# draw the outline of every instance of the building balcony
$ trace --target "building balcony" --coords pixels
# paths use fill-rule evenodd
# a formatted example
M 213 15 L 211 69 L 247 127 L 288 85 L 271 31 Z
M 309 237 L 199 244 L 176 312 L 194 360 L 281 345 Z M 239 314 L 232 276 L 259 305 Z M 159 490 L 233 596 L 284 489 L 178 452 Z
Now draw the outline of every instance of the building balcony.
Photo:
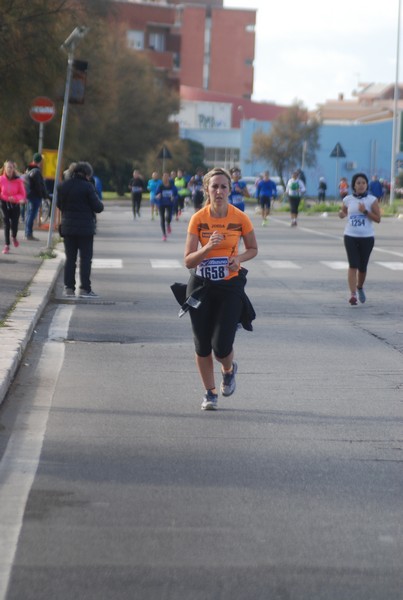
M 174 61 L 174 53 L 165 51 L 166 52 L 161 52 L 152 50 L 152 49 L 142 51 L 147 58 L 153 65 L 157 69 L 173 70 L 175 66 Z

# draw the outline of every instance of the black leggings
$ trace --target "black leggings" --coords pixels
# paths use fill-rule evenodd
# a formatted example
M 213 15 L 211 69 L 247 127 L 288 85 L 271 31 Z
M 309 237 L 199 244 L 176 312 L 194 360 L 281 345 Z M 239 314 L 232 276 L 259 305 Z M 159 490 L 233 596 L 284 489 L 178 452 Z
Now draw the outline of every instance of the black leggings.
M 289 197 L 290 210 L 291 214 L 295 214 L 297 215 L 299 211 L 299 206 L 301 198 L 299 197 Z
M 190 313 L 196 353 L 198 356 L 205 357 L 210 356 L 212 349 L 216 357 L 220 358 L 224 358 L 231 353 L 243 306 L 243 301 L 241 296 L 232 289 L 224 289 L 221 285 L 216 287 L 212 284 L 198 309 L 190 308 Z M 192 292 L 191 286 L 188 286 L 187 297 Z
M 132 192 L 132 206 L 133 216 L 136 217 L 136 213 L 139 217 L 140 216 L 140 212 L 142 197 L 142 193 L 140 192 Z
M 4 217 L 4 222 L 5 244 L 9 246 L 10 244 L 10 229 L 13 238 L 16 238 L 18 231 L 18 225 L 20 214 L 20 205 L 14 203 L 6 202 L 2 200 L 1 202 L 1 206 Z
M 374 237 L 356 237 L 345 235 L 344 238 L 344 243 L 350 268 L 358 269 L 359 272 L 366 273 L 369 260 L 374 244 Z
M 161 228 L 164 236 L 166 236 L 166 224 L 170 225 L 172 218 L 173 206 L 171 205 L 169 206 L 161 206 L 159 207 L 160 219 Z

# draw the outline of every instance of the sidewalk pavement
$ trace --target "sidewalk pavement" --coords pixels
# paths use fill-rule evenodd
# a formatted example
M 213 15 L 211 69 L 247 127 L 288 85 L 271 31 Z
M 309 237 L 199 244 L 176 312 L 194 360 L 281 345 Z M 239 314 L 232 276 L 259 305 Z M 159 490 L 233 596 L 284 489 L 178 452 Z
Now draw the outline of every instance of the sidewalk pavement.
M 30 340 L 35 327 L 47 303 L 64 262 L 64 253 L 56 249 L 56 258 L 42 258 L 39 253 L 46 247 L 48 234 L 47 230 L 35 230 L 34 235 L 39 238 L 39 242 L 24 240 L 24 234 L 20 227 L 18 238 L 20 244 L 18 248 L 10 247 L 10 254 L 6 255 L 0 253 L 0 406 L 4 400 L 20 364 L 26 347 Z M 1 242 L 1 249 L 5 246 Z

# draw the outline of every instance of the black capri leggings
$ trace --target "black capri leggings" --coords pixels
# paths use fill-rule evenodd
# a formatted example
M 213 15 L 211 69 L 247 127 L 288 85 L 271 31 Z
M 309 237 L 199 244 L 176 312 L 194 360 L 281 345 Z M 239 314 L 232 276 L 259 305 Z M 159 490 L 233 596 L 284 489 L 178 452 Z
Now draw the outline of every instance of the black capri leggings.
M 1 207 L 3 214 L 4 218 L 4 222 L 5 244 L 9 246 L 10 244 L 10 230 L 11 232 L 11 236 L 15 238 L 18 232 L 18 225 L 20 214 L 20 205 L 18 204 L 6 202 L 2 200 L 1 203 Z
M 302 199 L 299 197 L 289 197 L 290 211 L 293 214 L 298 214 L 300 201 Z
M 223 358 L 227 356 L 231 353 L 243 306 L 243 299 L 238 293 L 229 287 L 226 289 L 221 284 L 216 286 L 213 283 L 209 288 L 198 309 L 190 308 L 190 313 L 196 353 L 198 356 L 205 357 L 209 356 L 213 350 L 216 357 Z M 192 292 L 192 286 L 188 285 L 187 296 Z
M 374 237 L 356 237 L 345 235 L 344 238 L 344 243 L 350 268 L 358 269 L 359 272 L 366 273 L 369 260 L 374 244 Z

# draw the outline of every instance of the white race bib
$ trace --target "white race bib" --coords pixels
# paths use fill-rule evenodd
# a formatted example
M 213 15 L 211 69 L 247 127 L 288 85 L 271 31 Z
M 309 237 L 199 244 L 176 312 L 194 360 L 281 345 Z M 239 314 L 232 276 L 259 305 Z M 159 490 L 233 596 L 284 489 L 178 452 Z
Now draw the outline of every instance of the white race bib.
M 364 214 L 360 213 L 358 214 L 354 214 L 349 216 L 349 218 L 350 226 L 354 228 L 361 227 L 365 226 L 366 222 L 366 218 Z
M 206 259 L 201 262 L 197 267 L 196 271 L 196 275 L 213 281 L 217 281 L 221 280 L 225 278 L 229 275 L 229 261 L 228 257 L 216 257 L 214 258 Z

